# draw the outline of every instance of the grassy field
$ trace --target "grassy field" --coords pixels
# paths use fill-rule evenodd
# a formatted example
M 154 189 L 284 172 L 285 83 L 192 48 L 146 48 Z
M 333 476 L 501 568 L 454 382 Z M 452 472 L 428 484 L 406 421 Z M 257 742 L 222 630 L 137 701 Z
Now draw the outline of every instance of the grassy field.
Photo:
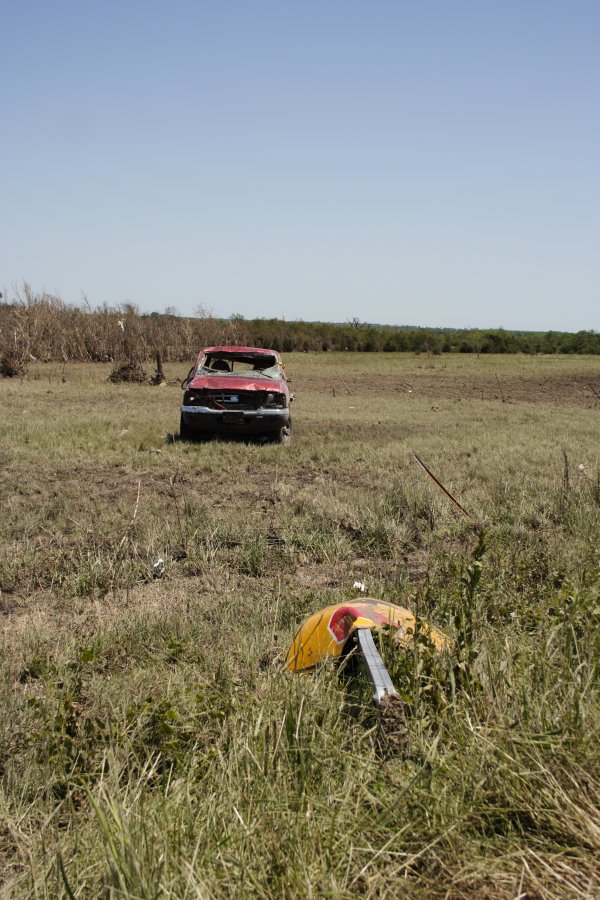
M 580 357 L 532 357 L 292 354 L 286 360 L 295 393 L 293 441 L 289 447 L 215 442 L 198 445 L 172 440 L 178 429 L 181 388 L 107 384 L 108 365 L 34 366 L 27 381 L 0 380 L 0 593 L 2 708 L 0 715 L 0 894 L 9 897 L 413 897 L 567 898 L 600 896 L 600 475 L 600 359 Z M 424 644 L 400 655 L 385 640 L 381 649 L 407 705 L 405 732 L 398 742 L 381 727 L 361 677 L 342 681 L 328 665 L 312 676 L 291 676 L 282 671 L 282 655 L 302 618 L 320 607 L 355 596 L 354 579 L 365 582 L 368 594 L 407 606 L 452 636 L 453 651 L 438 660 Z M 411 452 L 418 453 L 472 515 L 463 518 L 418 466 Z M 154 579 L 152 566 L 163 558 L 165 577 Z M 183 378 L 186 365 L 167 376 Z

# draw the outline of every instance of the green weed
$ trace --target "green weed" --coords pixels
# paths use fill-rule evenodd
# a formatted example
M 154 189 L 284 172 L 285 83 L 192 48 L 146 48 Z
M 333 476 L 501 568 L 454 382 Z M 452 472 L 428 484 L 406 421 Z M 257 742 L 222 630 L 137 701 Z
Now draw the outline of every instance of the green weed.
M 293 354 L 288 363 L 297 395 L 293 443 L 285 449 L 230 443 L 184 445 L 166 438 L 177 431 L 179 388 L 107 384 L 110 365 L 32 366 L 28 382 L 1 381 L 0 652 L 0 892 L 10 897 L 304 897 L 595 896 L 599 891 L 600 574 L 598 548 L 597 421 L 572 385 L 597 377 L 597 359 L 385 354 L 359 354 Z M 406 707 L 404 740 L 395 748 L 384 742 L 365 676 L 329 665 L 302 677 L 283 672 L 284 651 L 301 621 L 316 609 L 360 595 L 351 585 L 364 580 L 368 593 L 409 607 L 418 615 L 415 640 L 400 652 L 390 633 L 378 635 L 379 647 Z M 479 524 L 460 515 L 413 460 L 415 449 Z M 426 621 L 448 632 L 453 647 L 440 656 L 427 638 Z M 558 385 L 552 404 L 535 385 Z M 498 373 L 506 401 L 495 399 Z M 186 374 L 167 366 L 168 379 Z

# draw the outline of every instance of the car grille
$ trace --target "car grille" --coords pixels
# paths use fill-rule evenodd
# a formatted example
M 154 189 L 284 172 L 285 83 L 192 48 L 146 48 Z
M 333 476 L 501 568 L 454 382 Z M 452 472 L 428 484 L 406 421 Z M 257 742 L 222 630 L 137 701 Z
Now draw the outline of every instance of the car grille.
M 285 400 L 283 395 L 277 392 L 257 391 L 210 391 L 206 390 L 196 391 L 192 390 L 186 397 L 186 403 L 193 405 L 203 405 L 219 409 L 234 410 L 255 410 L 267 405 L 268 394 L 271 393 L 273 399 L 269 402 L 269 407 L 285 408 Z
M 222 406 L 228 409 L 250 410 L 255 409 L 263 405 L 266 400 L 266 394 L 262 392 L 238 391 L 212 391 L 207 394 L 207 399 L 211 400 L 216 406 Z

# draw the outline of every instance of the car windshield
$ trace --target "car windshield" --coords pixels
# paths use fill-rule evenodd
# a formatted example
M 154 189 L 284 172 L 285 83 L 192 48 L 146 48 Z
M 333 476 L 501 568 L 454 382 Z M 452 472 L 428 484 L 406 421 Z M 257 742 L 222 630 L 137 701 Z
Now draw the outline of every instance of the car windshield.
M 282 376 L 282 370 L 275 357 L 267 354 L 262 354 L 253 356 L 228 354 L 206 354 L 196 373 L 203 376 L 210 375 L 245 375 L 256 377 L 278 378 Z

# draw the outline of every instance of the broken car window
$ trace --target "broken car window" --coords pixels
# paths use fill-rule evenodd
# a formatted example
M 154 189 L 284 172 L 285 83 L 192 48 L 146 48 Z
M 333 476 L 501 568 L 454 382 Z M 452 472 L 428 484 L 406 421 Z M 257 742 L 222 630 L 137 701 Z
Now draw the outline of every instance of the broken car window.
M 197 370 L 197 375 L 224 375 L 228 374 L 241 375 L 264 376 L 270 378 L 276 378 L 281 377 L 282 371 L 274 356 L 262 355 L 258 357 L 219 355 L 207 355 Z

